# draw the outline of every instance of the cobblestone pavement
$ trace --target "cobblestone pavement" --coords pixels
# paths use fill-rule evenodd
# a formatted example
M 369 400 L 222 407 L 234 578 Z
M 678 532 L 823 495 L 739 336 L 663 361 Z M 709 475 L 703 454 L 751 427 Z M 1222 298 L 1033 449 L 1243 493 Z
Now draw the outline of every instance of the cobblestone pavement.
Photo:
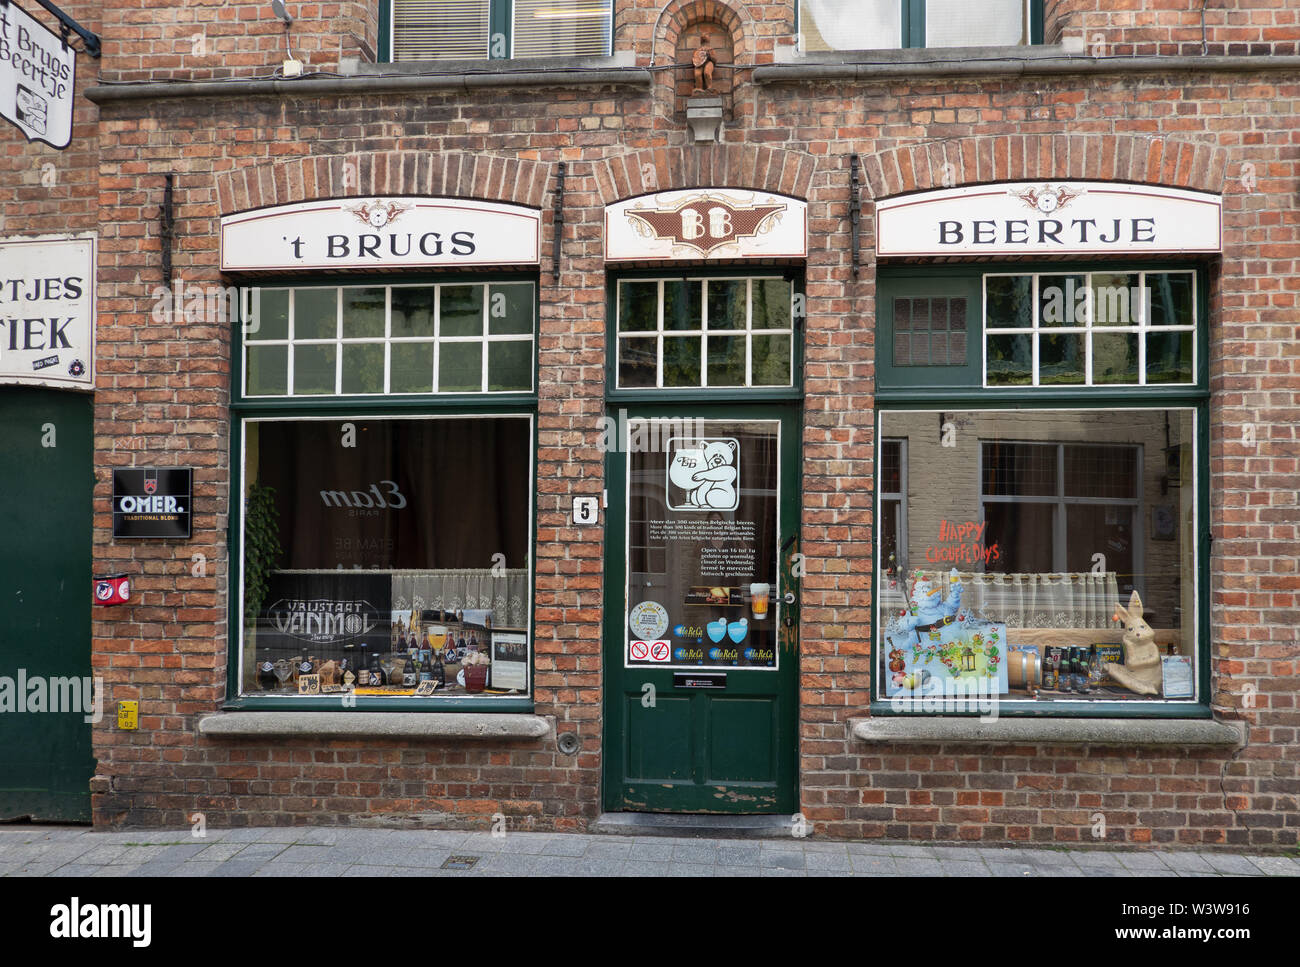
M 98 832 L 82 827 L 0 826 L 0 876 L 607 876 L 996 876 L 1025 877 L 1236 876 L 1300 876 L 1300 857 L 1177 850 L 1012 848 L 833 841 L 814 839 L 752 840 L 533 833 L 492 833 L 328 827 L 256 828 L 208 831 L 199 839 L 189 829 Z

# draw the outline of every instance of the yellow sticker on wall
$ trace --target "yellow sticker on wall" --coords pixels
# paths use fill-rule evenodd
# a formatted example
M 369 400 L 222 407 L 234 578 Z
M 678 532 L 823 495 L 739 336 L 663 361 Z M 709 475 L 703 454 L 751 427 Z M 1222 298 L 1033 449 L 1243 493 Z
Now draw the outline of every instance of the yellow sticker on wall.
M 118 728 L 124 730 L 138 730 L 138 701 L 123 701 L 119 702 L 117 722 Z

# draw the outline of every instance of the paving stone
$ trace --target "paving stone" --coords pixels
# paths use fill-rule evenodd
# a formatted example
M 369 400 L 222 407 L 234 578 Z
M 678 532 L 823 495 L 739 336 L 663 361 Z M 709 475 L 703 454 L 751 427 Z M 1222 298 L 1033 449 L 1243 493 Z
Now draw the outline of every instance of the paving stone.
M 807 873 L 806 869 L 791 869 L 779 867 L 771 867 L 765 866 L 760 869 L 760 875 L 763 877 L 806 877 Z
M 1172 870 L 1183 871 L 1210 871 L 1214 869 L 1203 855 L 1191 852 L 1170 852 L 1162 856 L 1163 863 Z
M 1263 872 L 1269 875 L 1300 876 L 1300 863 L 1293 858 L 1282 856 L 1250 856 L 1246 857 Z
M 747 866 L 724 866 L 720 865 L 714 869 L 714 878 L 724 877 L 745 878 L 761 876 L 761 870 L 757 865 Z
M 1125 852 L 1119 854 L 1120 862 L 1128 870 L 1143 871 L 1153 869 L 1168 869 L 1166 865 L 1158 854 L 1147 852 Z
M 893 845 L 890 851 L 892 856 L 904 858 L 919 858 L 934 859 L 935 855 L 934 848 L 927 846 L 901 845 Z
M 400 868 L 394 869 L 382 866 L 362 865 L 352 865 L 341 875 L 345 877 L 365 877 L 370 876 L 387 878 L 392 877 L 419 877 L 428 875 L 429 871 L 415 868 Z M 300 875 L 313 875 L 305 871 L 312 869 L 304 865 L 304 872 Z
M 1073 861 L 1079 868 L 1123 868 L 1117 853 L 1098 851 L 1077 851 L 1070 854 Z
M 103 865 L 75 864 L 66 864 L 51 872 L 48 876 L 57 877 L 88 877 L 93 876 L 104 868 Z
M 769 852 L 765 850 L 760 857 L 760 867 L 764 869 L 777 868 L 791 870 L 806 870 L 806 856 L 801 852 L 788 851 L 782 852 Z
M 263 844 L 254 843 L 247 845 L 235 855 L 241 861 L 255 861 L 263 863 L 269 862 L 288 848 L 286 844 Z
M 941 874 L 948 877 L 972 877 L 989 876 L 989 870 L 983 861 L 974 862 L 970 861 L 956 861 L 940 860 Z
M 567 855 L 541 854 L 536 857 L 532 873 L 538 876 L 574 876 L 579 875 L 577 856 Z
M 986 860 L 986 864 L 992 876 L 1001 877 L 1023 877 L 1039 875 L 1036 867 L 1030 863 L 996 862 Z
M 519 875 L 532 874 L 536 863 L 537 855 L 530 853 L 501 853 L 486 858 L 478 865 L 486 872 Z
M 221 863 L 211 872 L 210 876 L 240 878 L 251 877 L 263 868 L 262 864 L 255 862 L 242 862 L 236 859 Z
M 937 859 L 919 857 L 897 857 L 896 864 L 899 876 L 942 876 L 942 866 Z
M 587 837 L 555 837 L 542 849 L 542 855 L 556 857 L 580 857 L 591 843 Z
M 851 855 L 856 854 L 888 856 L 892 856 L 892 847 L 888 844 L 869 842 L 848 842 L 847 849 Z
M 1245 856 L 1231 854 L 1207 853 L 1202 855 L 1211 868 L 1221 873 L 1236 875 L 1258 876 L 1262 874 L 1261 870 Z
M 679 862 L 710 865 L 717 864 L 717 848 L 711 843 L 700 844 L 680 845 L 674 847 L 672 856 L 673 862 Z
M 822 852 L 805 852 L 804 857 L 807 871 L 822 871 L 851 872 L 853 868 L 847 852 L 842 853 Z
M 632 848 L 632 843 L 607 842 L 599 843 L 590 844 L 583 855 L 587 858 L 596 859 L 616 859 L 624 862 L 629 858 Z
M 852 869 L 855 875 L 898 876 L 897 861 L 894 857 L 869 854 L 850 854 Z
M 631 848 L 627 860 L 631 863 L 642 862 L 665 863 L 672 861 L 674 847 L 657 843 L 634 843 Z
M 196 859 L 204 861 L 224 862 L 231 859 L 245 848 L 245 843 L 227 843 L 223 842 L 209 845 L 196 855 Z M 155 847 L 141 847 L 130 850 L 134 854 L 144 852 L 149 850 L 160 849 Z M 153 857 L 147 855 L 140 858 L 140 862 L 145 862 Z
M 669 877 L 714 877 L 716 870 L 716 865 L 678 862 L 674 862 L 668 865 L 665 875 Z
M 754 846 L 740 846 L 725 844 L 719 847 L 717 858 L 718 864 L 732 867 L 749 866 L 758 867 L 762 853 L 761 848 Z

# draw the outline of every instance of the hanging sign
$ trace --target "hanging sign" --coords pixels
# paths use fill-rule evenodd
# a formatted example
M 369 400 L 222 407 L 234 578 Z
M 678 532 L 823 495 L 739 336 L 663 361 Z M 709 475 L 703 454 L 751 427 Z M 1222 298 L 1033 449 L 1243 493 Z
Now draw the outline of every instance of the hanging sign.
M 803 258 L 807 255 L 806 202 L 782 195 L 726 188 L 712 188 L 657 193 L 630 199 L 607 206 L 605 214 L 606 260 L 661 260 L 756 258 Z
M 89 390 L 93 388 L 95 235 L 89 234 L 0 239 L 0 384 L 21 384 Z
M 28 141 L 41 141 L 57 149 L 66 148 L 71 141 L 75 82 L 75 50 L 11 0 L 0 7 L 0 114 L 16 126 Z
M 156 538 L 189 539 L 191 535 L 192 468 L 125 468 L 113 470 L 113 538 Z
M 876 209 L 876 255 L 881 256 L 976 256 L 1219 252 L 1221 248 L 1221 199 L 1215 195 L 1162 187 L 1091 182 L 980 185 L 914 194 L 880 201 Z
M 267 208 L 225 216 L 221 223 L 221 269 L 229 271 L 503 265 L 534 265 L 540 258 L 540 211 L 522 206 L 479 201 L 414 197 L 329 199 Z

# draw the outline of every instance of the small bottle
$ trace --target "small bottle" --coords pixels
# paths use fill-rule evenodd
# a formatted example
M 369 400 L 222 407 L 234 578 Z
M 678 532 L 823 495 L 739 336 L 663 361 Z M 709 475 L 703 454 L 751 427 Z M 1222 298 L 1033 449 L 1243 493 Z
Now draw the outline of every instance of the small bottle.
M 377 654 L 371 654 L 370 658 L 369 679 L 369 684 L 373 687 L 384 687 L 387 683 L 387 679 Z
M 278 680 L 274 671 L 274 662 L 270 659 L 269 649 L 264 649 L 263 659 L 257 667 L 257 680 L 259 687 L 265 690 L 273 690 L 278 686 Z
M 369 661 L 367 657 L 367 643 L 363 641 L 360 647 L 360 652 L 356 669 L 356 681 L 358 686 L 368 686 L 370 683 L 370 674 Z
M 408 655 L 403 666 L 402 675 L 402 683 L 403 687 L 414 687 L 418 681 L 418 673 L 412 658 Z

